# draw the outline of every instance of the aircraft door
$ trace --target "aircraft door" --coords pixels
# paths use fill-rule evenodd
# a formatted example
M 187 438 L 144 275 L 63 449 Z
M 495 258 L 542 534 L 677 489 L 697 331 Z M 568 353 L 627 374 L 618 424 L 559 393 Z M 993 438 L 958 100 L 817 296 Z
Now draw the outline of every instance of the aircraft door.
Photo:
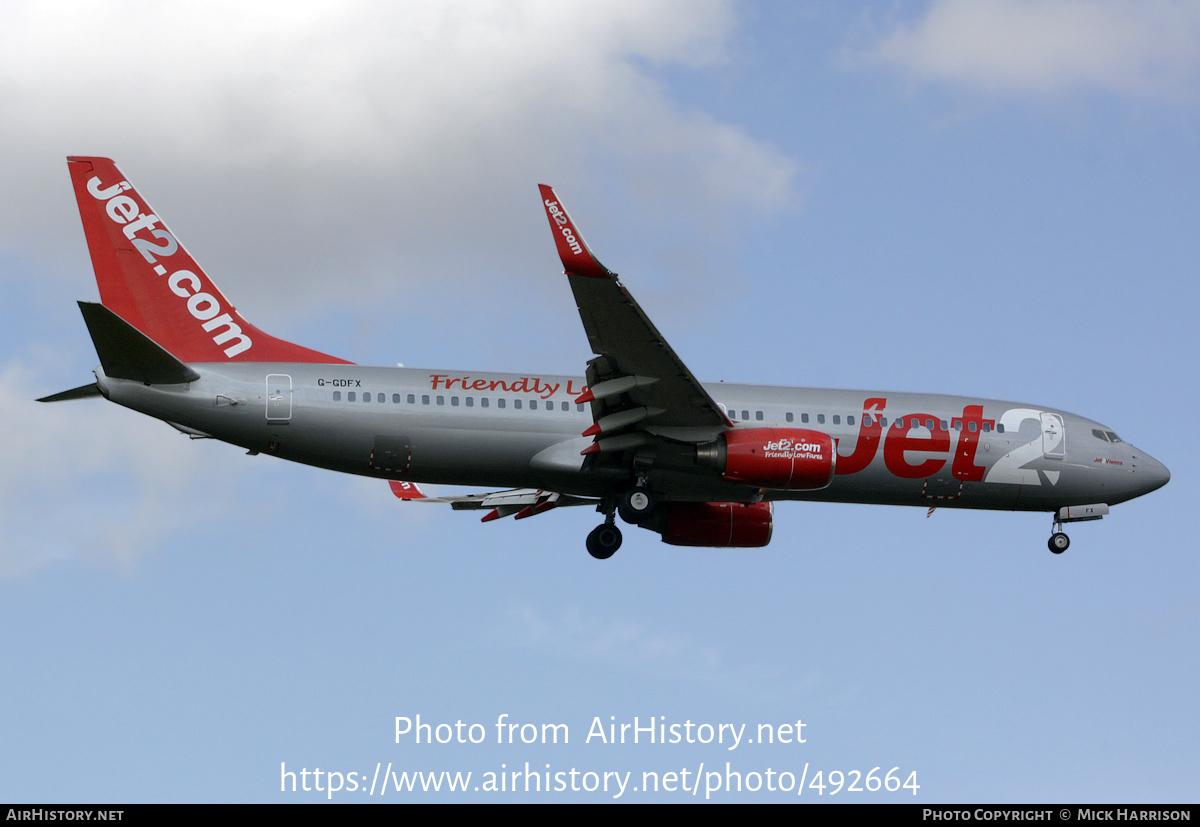
M 1063 459 L 1065 455 L 1065 430 L 1063 421 L 1061 416 L 1053 413 L 1041 412 L 1042 441 L 1043 453 L 1046 458 L 1053 459 Z
M 290 421 L 292 410 L 292 381 L 290 375 L 282 374 L 271 374 L 266 377 L 266 417 L 269 422 L 285 422 Z

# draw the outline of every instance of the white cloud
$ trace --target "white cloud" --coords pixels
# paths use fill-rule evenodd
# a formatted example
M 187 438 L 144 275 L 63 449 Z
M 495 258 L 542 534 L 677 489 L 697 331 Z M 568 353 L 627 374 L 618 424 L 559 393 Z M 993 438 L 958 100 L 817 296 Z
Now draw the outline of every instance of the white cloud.
M 164 215 L 202 262 L 237 260 L 249 289 L 234 295 L 263 302 L 267 274 L 302 283 L 312 305 L 384 296 L 401 280 L 422 278 L 432 270 L 478 272 L 480 258 L 512 242 L 525 221 L 538 220 L 534 184 L 547 181 L 576 192 L 604 187 L 608 178 L 664 194 L 678 214 L 704 221 L 710 212 L 772 211 L 787 202 L 796 166 L 785 155 L 734 126 L 676 104 L 648 68 L 659 64 L 710 65 L 724 60 L 723 45 L 736 23 L 729 0 L 610 0 L 588 3 L 553 0 L 476 0 L 213 2 L 114 0 L 108 2 L 27 0 L 7 4 L 0 36 L 0 106 L 6 115 L 0 145 L 10 163 L 0 215 L 0 245 L 38 244 L 48 252 L 62 246 L 67 188 L 63 154 L 110 155 L 158 207 L 157 193 L 182 193 L 186 211 L 166 210 Z M 356 275 L 352 285 L 328 273 L 348 270 Z
M 0 368 L 0 514 L 4 532 L 0 544 L 0 578 L 21 574 L 56 560 L 86 560 L 102 565 L 129 566 L 173 531 L 182 531 L 218 504 L 228 512 L 232 503 L 218 490 L 205 490 L 199 479 L 229 479 L 230 468 L 216 466 L 223 458 L 206 452 L 166 426 L 100 399 L 55 403 L 34 402 L 44 365 L 36 369 L 14 358 Z
M 919 79 L 953 83 L 994 92 L 1052 94 L 1092 88 L 1131 96 L 1194 97 L 1200 72 L 1200 4 L 1173 0 L 934 0 L 924 18 L 913 25 L 898 25 L 867 57 L 873 61 L 902 68 Z
M 682 227 L 722 215 L 777 208 L 788 200 L 795 164 L 780 151 L 705 113 L 678 105 L 653 75 L 655 65 L 718 65 L 736 21 L 729 0 L 493 0 L 324 1 L 16 0 L 5 4 L 0 37 L 0 149 L 6 157 L 5 198 L 0 200 L 0 247 L 28 266 L 0 270 L 0 278 L 34 290 L 95 296 L 64 160 L 65 154 L 111 155 L 248 317 L 274 333 L 300 339 L 279 321 L 299 318 L 304 308 L 365 308 L 378 332 L 411 325 L 415 314 L 403 287 L 433 278 L 469 280 L 472 302 L 487 310 L 487 291 L 513 292 L 509 279 L 557 279 L 558 271 L 534 184 L 553 182 L 572 204 L 610 184 L 653 190 L 659 202 L 621 204 L 612 213 L 651 214 L 665 200 Z M 0 519 L 10 528 L 0 548 L 0 574 L 11 574 L 63 556 L 129 561 L 215 499 L 192 481 L 208 473 L 229 473 L 220 456 L 149 420 L 99 400 L 38 406 L 31 358 L 24 354 L 0 367 L 0 499 Z M 29 322 L 30 341 L 0 338 L 11 354 L 59 345 L 52 328 Z M 531 267 L 513 248 L 528 237 L 545 267 Z M 71 516 L 50 533 L 57 500 L 70 502 Z

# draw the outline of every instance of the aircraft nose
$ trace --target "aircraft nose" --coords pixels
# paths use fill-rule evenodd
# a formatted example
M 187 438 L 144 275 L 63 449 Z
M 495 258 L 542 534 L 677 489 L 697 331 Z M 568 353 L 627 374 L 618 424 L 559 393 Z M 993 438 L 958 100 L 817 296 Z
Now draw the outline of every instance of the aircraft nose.
M 1170 473 L 1166 466 L 1143 452 L 1139 451 L 1135 456 L 1133 462 L 1135 470 L 1134 476 L 1136 481 L 1139 496 L 1148 493 L 1164 486 L 1170 479 Z

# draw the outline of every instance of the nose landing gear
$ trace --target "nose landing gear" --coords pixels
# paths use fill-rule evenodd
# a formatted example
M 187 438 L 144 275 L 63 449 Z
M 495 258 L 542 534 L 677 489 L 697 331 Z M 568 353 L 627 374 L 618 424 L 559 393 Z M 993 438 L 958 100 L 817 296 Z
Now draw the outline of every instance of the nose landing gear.
M 1062 530 L 1062 521 L 1059 514 L 1056 511 L 1052 526 L 1052 534 L 1048 541 L 1048 547 L 1051 552 L 1055 554 L 1060 554 L 1068 549 L 1070 542 L 1069 537 Z
M 1050 551 L 1056 554 L 1062 554 L 1069 546 L 1070 542 L 1069 538 L 1065 533 L 1059 532 L 1053 533 L 1048 542 L 1048 546 Z

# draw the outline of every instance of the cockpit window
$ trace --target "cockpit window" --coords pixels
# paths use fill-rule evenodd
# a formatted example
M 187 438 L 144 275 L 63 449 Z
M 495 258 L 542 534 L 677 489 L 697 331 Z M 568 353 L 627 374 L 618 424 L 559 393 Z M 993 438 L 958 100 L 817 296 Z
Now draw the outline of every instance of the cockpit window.
M 1099 429 L 1093 429 L 1092 432 L 1093 436 L 1099 439 L 1104 441 L 1108 441 L 1107 437 L 1103 431 Z
M 1107 435 L 1110 441 L 1114 443 L 1121 443 L 1122 441 L 1114 432 L 1108 431 Z

